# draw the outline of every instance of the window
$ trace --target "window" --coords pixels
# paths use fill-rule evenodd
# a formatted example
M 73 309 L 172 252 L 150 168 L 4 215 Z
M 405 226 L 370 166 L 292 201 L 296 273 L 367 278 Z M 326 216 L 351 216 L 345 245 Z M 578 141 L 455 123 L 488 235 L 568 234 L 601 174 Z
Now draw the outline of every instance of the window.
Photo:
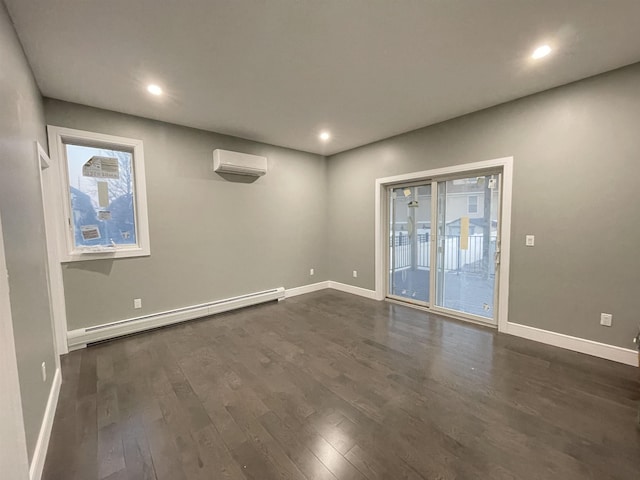
M 48 126 L 52 160 L 58 163 L 60 175 L 60 188 L 62 192 L 61 218 L 64 223 L 62 244 L 67 246 L 66 252 L 62 252 L 63 261 L 70 261 L 150 255 L 147 215 L 143 149 L 141 141 L 57 127 Z
M 478 212 L 478 196 L 476 195 L 469 195 L 467 198 L 468 202 L 467 207 L 467 213 L 470 214 L 477 214 Z

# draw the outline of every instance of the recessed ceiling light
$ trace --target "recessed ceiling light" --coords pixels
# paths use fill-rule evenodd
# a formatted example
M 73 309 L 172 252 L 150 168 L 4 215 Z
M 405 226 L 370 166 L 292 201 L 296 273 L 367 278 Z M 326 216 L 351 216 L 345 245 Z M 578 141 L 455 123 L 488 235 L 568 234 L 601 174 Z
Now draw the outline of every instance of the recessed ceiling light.
M 543 45 L 537 48 L 536 48 L 531 56 L 534 59 L 539 59 L 544 57 L 548 55 L 552 50 L 550 46 L 548 45 Z
M 329 140 L 331 136 L 329 132 L 325 131 L 324 131 L 319 134 L 319 138 L 324 141 L 325 141 Z
M 152 94 L 158 96 L 162 94 L 163 92 L 162 88 L 160 86 L 153 84 L 151 84 L 147 86 L 147 91 Z

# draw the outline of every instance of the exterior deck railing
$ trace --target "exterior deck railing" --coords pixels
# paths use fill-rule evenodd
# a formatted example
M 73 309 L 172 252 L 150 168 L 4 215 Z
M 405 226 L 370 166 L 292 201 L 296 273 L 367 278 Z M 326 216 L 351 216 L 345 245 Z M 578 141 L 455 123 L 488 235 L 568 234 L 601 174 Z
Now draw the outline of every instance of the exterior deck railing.
M 484 235 L 469 235 L 468 240 L 468 248 L 461 249 L 461 240 L 460 235 L 446 235 L 441 241 L 444 248 L 444 269 L 448 272 L 483 273 Z M 390 253 L 390 268 L 397 270 L 410 268 L 415 260 L 418 269 L 431 269 L 431 236 L 427 233 L 417 233 L 415 258 L 411 239 L 407 232 L 397 232 L 394 236 L 393 247 Z M 492 262 L 494 257 L 497 235 L 493 232 L 489 239 L 488 259 Z

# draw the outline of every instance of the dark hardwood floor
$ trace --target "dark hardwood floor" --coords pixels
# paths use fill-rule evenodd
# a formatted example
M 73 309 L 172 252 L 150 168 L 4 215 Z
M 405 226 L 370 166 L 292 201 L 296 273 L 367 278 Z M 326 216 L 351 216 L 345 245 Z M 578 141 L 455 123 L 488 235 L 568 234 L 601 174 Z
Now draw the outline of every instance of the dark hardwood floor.
M 640 432 L 635 425 L 640 392 L 639 369 L 500 334 L 481 327 L 445 319 L 403 306 L 373 301 L 329 290 L 272 303 L 117 340 L 71 353 L 63 358 L 63 383 L 43 478 L 47 480 L 318 479 L 640 479 Z

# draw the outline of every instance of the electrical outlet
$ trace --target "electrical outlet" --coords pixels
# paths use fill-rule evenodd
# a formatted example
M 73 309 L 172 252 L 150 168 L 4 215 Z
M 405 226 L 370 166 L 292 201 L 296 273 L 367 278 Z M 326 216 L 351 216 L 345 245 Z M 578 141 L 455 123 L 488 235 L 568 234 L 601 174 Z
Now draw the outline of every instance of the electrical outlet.
M 45 382 L 46 382 L 47 376 L 46 366 L 46 362 L 42 362 L 41 367 L 42 381 Z
M 355 270 L 353 270 L 353 278 L 357 278 L 358 274 L 359 273 Z
M 314 274 L 314 270 L 312 267 L 310 270 L 310 276 L 313 276 Z
M 134 300 L 134 307 L 135 309 L 139 309 L 142 308 L 142 300 L 139 298 L 135 299 Z
M 610 327 L 612 324 L 612 314 L 602 313 L 601 312 L 601 316 L 600 323 L 601 325 Z

